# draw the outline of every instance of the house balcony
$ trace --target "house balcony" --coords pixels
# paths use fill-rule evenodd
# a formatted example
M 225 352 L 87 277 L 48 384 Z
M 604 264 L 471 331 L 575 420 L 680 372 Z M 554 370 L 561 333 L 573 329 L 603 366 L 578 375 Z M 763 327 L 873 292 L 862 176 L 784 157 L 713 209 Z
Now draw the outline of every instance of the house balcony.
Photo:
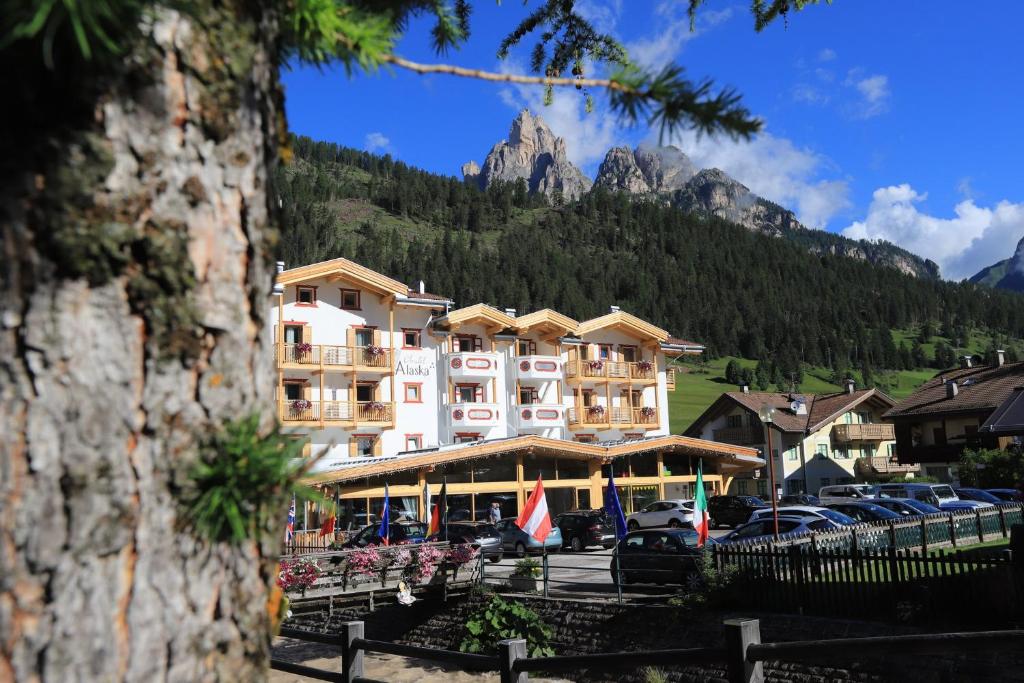
M 394 403 L 373 401 L 363 402 L 333 401 L 315 401 L 299 399 L 280 401 L 279 406 L 279 417 L 286 426 L 306 425 L 355 427 L 366 426 L 394 427 Z
M 528 355 L 516 357 L 516 375 L 519 380 L 540 381 L 560 380 L 563 376 L 562 359 L 556 356 Z
M 275 345 L 278 368 L 333 371 L 391 372 L 392 349 L 375 346 L 347 346 L 298 343 Z
M 675 391 L 676 387 L 676 368 L 666 368 L 666 387 L 668 391 Z
M 500 423 L 500 413 L 498 404 L 490 403 L 460 403 L 446 405 L 450 425 L 454 428 L 497 427 Z
M 895 439 L 894 424 L 880 423 L 878 424 L 842 424 L 834 425 L 831 432 L 833 440 L 839 443 L 846 443 L 858 441 L 886 441 Z
M 498 377 L 499 357 L 498 353 L 482 352 L 458 352 L 445 354 L 445 365 L 449 378 L 455 381 L 462 379 L 490 379 Z
M 713 431 L 713 440 L 716 442 L 743 446 L 764 443 L 765 439 L 763 429 L 759 427 L 726 427 L 728 428 L 717 429 Z
M 568 362 L 565 369 L 565 376 L 571 383 L 596 382 L 608 381 L 613 382 L 625 382 L 637 384 L 654 383 L 657 379 L 657 367 L 653 361 L 624 362 L 620 361 L 574 359 Z
M 564 406 L 556 404 L 529 404 L 517 406 L 516 411 L 516 424 L 519 429 L 541 429 L 555 427 L 561 427 L 565 426 L 566 412 Z
M 620 407 L 614 406 L 610 408 L 598 405 L 579 408 L 574 407 L 567 410 L 569 429 L 586 429 L 590 428 L 603 429 L 655 429 L 660 427 L 660 420 L 656 409 L 652 407 Z
M 896 459 L 883 456 L 877 456 L 873 457 L 865 457 L 859 459 L 876 474 L 903 474 L 912 473 L 916 474 L 920 472 L 920 465 L 908 463 L 901 463 Z

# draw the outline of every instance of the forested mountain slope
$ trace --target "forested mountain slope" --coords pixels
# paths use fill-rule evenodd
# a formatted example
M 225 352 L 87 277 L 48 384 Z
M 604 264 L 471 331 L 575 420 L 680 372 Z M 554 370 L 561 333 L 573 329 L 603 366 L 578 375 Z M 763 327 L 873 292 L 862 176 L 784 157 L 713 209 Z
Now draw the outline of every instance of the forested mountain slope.
M 453 296 L 458 306 L 482 301 L 527 312 L 547 305 L 580 320 L 602 314 L 614 303 L 677 334 L 707 344 L 710 354 L 772 359 L 787 374 L 805 363 L 836 368 L 901 368 L 910 363 L 933 362 L 912 352 L 910 340 L 898 343 L 891 331 L 927 321 L 954 339 L 960 330 L 986 330 L 995 343 L 1024 338 L 1024 296 L 969 284 L 911 277 L 896 270 L 841 256 L 811 254 L 798 244 L 757 233 L 717 218 L 702 218 L 659 203 L 597 189 L 573 203 L 550 207 L 543 196 L 530 196 L 524 183 L 493 185 L 484 190 L 455 178 L 427 173 L 383 157 L 301 138 L 294 141 L 295 163 L 279 169 L 275 182 L 283 215 L 283 256 L 289 267 L 343 255 L 408 282 L 424 279 L 429 290 Z

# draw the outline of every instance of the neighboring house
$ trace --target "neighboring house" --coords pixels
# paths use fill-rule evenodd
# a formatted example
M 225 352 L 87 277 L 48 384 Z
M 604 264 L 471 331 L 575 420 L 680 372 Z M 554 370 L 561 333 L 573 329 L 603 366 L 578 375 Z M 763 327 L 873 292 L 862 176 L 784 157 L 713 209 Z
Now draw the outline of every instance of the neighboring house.
M 924 474 L 937 477 L 944 481 L 951 481 L 961 452 L 966 448 L 1005 448 L 1019 438 L 1009 426 L 999 429 L 981 428 L 1005 404 L 996 419 L 1005 416 L 1008 420 L 1017 410 L 1018 388 L 1024 387 L 1024 362 L 1005 363 L 1001 350 L 994 366 L 973 367 L 970 359 L 965 358 L 960 368 L 941 372 L 887 412 L 884 417 L 895 425 L 898 458 L 901 463 L 920 464 Z
M 772 462 L 775 468 L 776 487 L 784 494 L 804 492 L 816 493 L 821 486 L 854 482 L 858 478 L 857 461 L 861 459 L 861 466 L 880 474 L 908 471 L 894 463 L 894 433 L 892 425 L 882 423 L 882 415 L 895 404 L 894 400 L 876 389 L 856 390 L 852 381 L 848 381 L 846 391 L 832 394 L 809 394 L 741 391 L 724 393 L 685 431 L 685 435 L 719 442 L 758 448 L 767 455 L 768 447 L 765 428 L 760 416 L 761 408 L 769 404 L 775 408 L 772 427 Z M 728 493 L 768 495 L 769 475 L 765 468 L 755 476 L 745 475 L 733 480 Z
M 672 357 L 703 352 L 701 345 L 670 337 L 666 331 L 614 307 L 606 315 L 581 323 L 547 308 L 524 315 L 480 303 L 456 309 L 451 298 L 427 293 L 422 283 L 415 288 L 341 258 L 278 272 L 266 335 L 275 350 L 277 417 L 290 432 L 309 438 L 306 455 L 323 455 L 311 471 L 321 482 L 336 484 L 349 521 L 377 510 L 386 483 L 410 517 L 426 513 L 419 495 L 425 484 L 447 483 L 452 503 L 476 517 L 498 499 L 506 516 L 520 507 L 539 473 L 544 479 L 552 512 L 600 505 L 606 467 L 613 466 L 628 509 L 668 495 L 681 497 L 692 494 L 696 458 L 705 457 L 708 488 L 721 492 L 735 474 L 761 465 L 756 451 L 669 435 L 667 388 L 674 385 L 674 370 L 666 366 Z

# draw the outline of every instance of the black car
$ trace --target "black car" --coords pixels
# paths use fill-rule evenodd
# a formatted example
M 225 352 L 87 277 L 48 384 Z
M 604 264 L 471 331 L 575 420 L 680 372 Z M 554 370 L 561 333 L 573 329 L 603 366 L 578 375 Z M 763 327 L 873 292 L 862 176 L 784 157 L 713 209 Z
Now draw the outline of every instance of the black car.
M 485 558 L 492 562 L 499 562 L 503 557 L 501 536 L 493 524 L 477 522 L 448 523 L 447 538 L 450 544 L 468 544 L 479 547 Z M 435 542 L 444 540 L 443 534 L 435 534 L 427 537 L 426 542 Z
M 995 504 L 999 504 L 1005 502 L 999 497 L 988 491 L 976 488 L 955 488 L 954 490 L 960 500 L 967 500 Z
M 422 543 L 425 539 L 428 530 L 424 523 L 416 521 L 391 522 L 389 533 L 389 543 L 393 545 L 403 543 Z M 343 544 L 342 548 L 349 549 L 380 545 L 382 540 L 379 535 L 381 523 L 377 522 L 364 528 Z
M 708 511 L 711 529 L 723 526 L 730 526 L 734 527 L 745 523 L 749 520 L 754 511 L 769 507 L 766 503 L 758 497 L 750 496 L 723 495 L 711 497 L 708 501 Z
M 821 507 L 820 499 L 816 495 L 801 493 L 799 494 L 789 494 L 781 497 L 778 504 L 782 506 L 790 505 Z
M 604 512 L 600 510 L 586 510 L 563 513 L 555 517 L 554 524 L 560 529 L 563 541 L 563 546 L 577 552 L 589 546 L 597 545 L 607 549 L 614 547 L 615 543 L 615 532 L 613 520 Z
M 867 523 L 878 521 L 895 521 L 901 519 L 903 515 L 899 512 L 890 509 L 886 507 L 875 504 L 871 501 L 854 501 L 846 503 L 831 504 L 827 507 L 850 517 L 858 522 Z
M 699 588 L 702 581 L 699 564 L 703 550 L 697 547 L 698 535 L 695 530 L 686 528 L 642 530 L 630 532 L 620 541 L 610 566 L 612 581 L 617 584 L 620 578 L 625 583 L 681 584 L 691 589 Z

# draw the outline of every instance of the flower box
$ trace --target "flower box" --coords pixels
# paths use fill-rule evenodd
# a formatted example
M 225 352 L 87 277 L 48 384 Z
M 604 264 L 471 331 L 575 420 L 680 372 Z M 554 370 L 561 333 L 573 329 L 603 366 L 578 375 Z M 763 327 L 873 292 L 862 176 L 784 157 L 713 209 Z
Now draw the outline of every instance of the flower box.
M 300 414 L 309 410 L 312 406 L 312 402 L 304 399 L 298 399 L 300 400 L 295 400 L 290 403 L 290 408 L 293 413 Z

